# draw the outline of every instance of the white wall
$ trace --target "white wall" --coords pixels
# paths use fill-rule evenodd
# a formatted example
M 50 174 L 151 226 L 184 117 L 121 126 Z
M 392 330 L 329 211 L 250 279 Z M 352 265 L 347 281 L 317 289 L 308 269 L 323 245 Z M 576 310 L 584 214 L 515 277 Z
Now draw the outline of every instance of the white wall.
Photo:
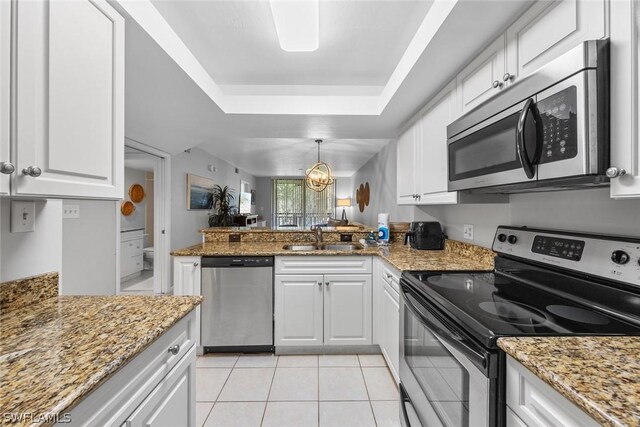
M 402 221 L 413 221 L 413 207 L 398 206 L 396 202 L 396 144 L 394 140 L 379 152 L 352 176 L 352 200 L 353 206 L 351 210 L 350 220 L 368 225 L 377 226 L 377 213 L 389 212 L 391 222 Z M 370 191 L 370 203 L 361 214 L 355 200 L 356 187 L 369 181 Z
M 121 202 L 92 200 L 64 200 L 62 205 L 80 205 L 80 218 L 62 219 L 62 261 L 60 294 L 75 295 L 108 295 L 116 293 L 116 228 L 118 217 L 122 216 L 117 209 Z
M 0 202 L 0 282 L 9 281 L 53 271 L 60 272 L 62 265 L 61 249 L 62 245 L 62 202 L 58 200 L 45 200 L 35 202 L 36 219 L 34 232 L 22 233 L 10 233 L 10 211 L 11 201 L 3 198 Z
M 265 221 L 266 219 L 266 226 L 270 227 L 272 218 L 272 177 L 258 177 L 256 180 L 256 213 L 262 216 Z
M 475 204 L 405 207 L 396 205 L 396 175 L 395 144 L 390 144 L 388 148 L 377 154 L 354 175 L 353 180 L 354 187 L 361 182 L 369 181 L 371 188 L 371 205 L 361 214 L 354 209 L 354 221 L 375 224 L 377 212 L 390 211 L 392 221 L 436 220 L 442 223 L 446 234 L 452 239 L 463 240 L 462 224 L 474 224 L 474 243 L 487 247 L 491 246 L 496 227 L 501 224 L 623 235 L 640 237 L 640 200 L 610 200 L 608 187 L 595 189 L 509 195 L 509 203 L 499 204 Z
M 123 231 L 146 228 L 145 227 L 146 197 L 141 203 L 133 203 L 136 209 L 130 216 L 120 215 L 121 229 Z M 124 172 L 125 182 L 124 180 L 125 190 L 125 200 L 130 200 L 128 192 L 131 185 L 136 184 L 141 184 L 147 193 L 145 174 L 145 171 L 125 167 Z
M 256 188 L 256 178 L 251 174 L 241 170 L 235 174 L 235 166 L 198 148 L 193 148 L 189 153 L 185 152 L 171 157 L 171 187 L 172 197 L 171 220 L 171 249 L 175 250 L 201 242 L 201 235 L 198 230 L 208 226 L 208 211 L 198 210 L 188 211 L 186 205 L 186 177 L 189 173 L 213 179 L 214 183 L 223 186 L 227 185 L 235 190 L 234 194 L 235 200 L 234 205 L 238 202 L 237 198 L 241 180 L 250 182 L 252 190 Z M 208 171 L 208 165 L 212 165 L 216 168 L 216 172 Z M 251 210 L 255 212 L 256 205 L 253 205 Z

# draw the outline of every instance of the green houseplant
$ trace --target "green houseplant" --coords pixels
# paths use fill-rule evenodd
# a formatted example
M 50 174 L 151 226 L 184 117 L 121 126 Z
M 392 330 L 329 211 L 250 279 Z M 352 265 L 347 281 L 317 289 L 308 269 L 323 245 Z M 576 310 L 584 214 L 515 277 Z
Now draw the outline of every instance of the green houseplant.
M 233 204 L 234 199 L 233 192 L 228 186 L 222 187 L 218 185 L 213 186 L 212 203 L 213 212 L 209 216 L 209 226 L 214 227 L 224 227 L 233 225 L 234 221 L 234 211 L 235 207 Z

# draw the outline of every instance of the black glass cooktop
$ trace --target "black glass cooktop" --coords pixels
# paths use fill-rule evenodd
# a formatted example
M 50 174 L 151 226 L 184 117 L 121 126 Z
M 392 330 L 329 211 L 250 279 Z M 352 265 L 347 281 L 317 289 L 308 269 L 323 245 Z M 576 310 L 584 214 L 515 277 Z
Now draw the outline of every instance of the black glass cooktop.
M 608 309 L 595 303 L 591 304 L 581 296 L 572 296 L 566 293 L 565 285 L 574 285 L 561 277 L 554 277 L 556 286 L 563 280 L 563 286 L 558 286 L 558 293 L 553 293 L 537 286 L 533 286 L 523 281 L 497 273 L 465 272 L 412 272 L 404 275 L 403 285 L 409 286 L 440 311 L 451 321 L 458 323 L 469 333 L 489 348 L 495 348 L 497 337 L 506 336 L 594 335 L 640 335 L 640 323 L 607 314 Z M 622 301 L 627 295 L 622 293 L 615 298 Z M 598 290 L 589 289 L 591 294 L 596 295 Z M 640 301 L 632 300 L 625 303 L 636 304 Z

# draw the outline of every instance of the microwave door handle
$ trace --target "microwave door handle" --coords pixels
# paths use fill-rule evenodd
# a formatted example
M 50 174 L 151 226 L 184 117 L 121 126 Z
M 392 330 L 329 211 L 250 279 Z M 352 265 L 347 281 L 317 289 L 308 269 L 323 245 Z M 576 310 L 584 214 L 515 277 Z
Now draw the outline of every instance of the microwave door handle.
M 519 118 L 516 131 L 516 143 L 517 153 L 523 169 L 527 177 L 531 180 L 535 175 L 535 166 L 538 162 L 542 148 L 542 144 L 541 119 L 533 98 L 529 98 L 525 103 Z M 530 115 L 534 122 L 535 130 L 535 143 L 534 147 L 529 147 L 526 138 L 525 125 Z

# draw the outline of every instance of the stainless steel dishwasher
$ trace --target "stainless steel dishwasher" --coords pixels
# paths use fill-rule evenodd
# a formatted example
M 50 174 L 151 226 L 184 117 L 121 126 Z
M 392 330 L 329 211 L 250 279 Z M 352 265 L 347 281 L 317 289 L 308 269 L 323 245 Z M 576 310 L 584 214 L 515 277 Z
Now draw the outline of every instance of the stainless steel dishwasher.
M 273 257 L 203 257 L 202 262 L 202 294 L 204 298 L 202 309 L 201 339 L 204 352 L 257 352 L 274 351 L 273 336 Z

